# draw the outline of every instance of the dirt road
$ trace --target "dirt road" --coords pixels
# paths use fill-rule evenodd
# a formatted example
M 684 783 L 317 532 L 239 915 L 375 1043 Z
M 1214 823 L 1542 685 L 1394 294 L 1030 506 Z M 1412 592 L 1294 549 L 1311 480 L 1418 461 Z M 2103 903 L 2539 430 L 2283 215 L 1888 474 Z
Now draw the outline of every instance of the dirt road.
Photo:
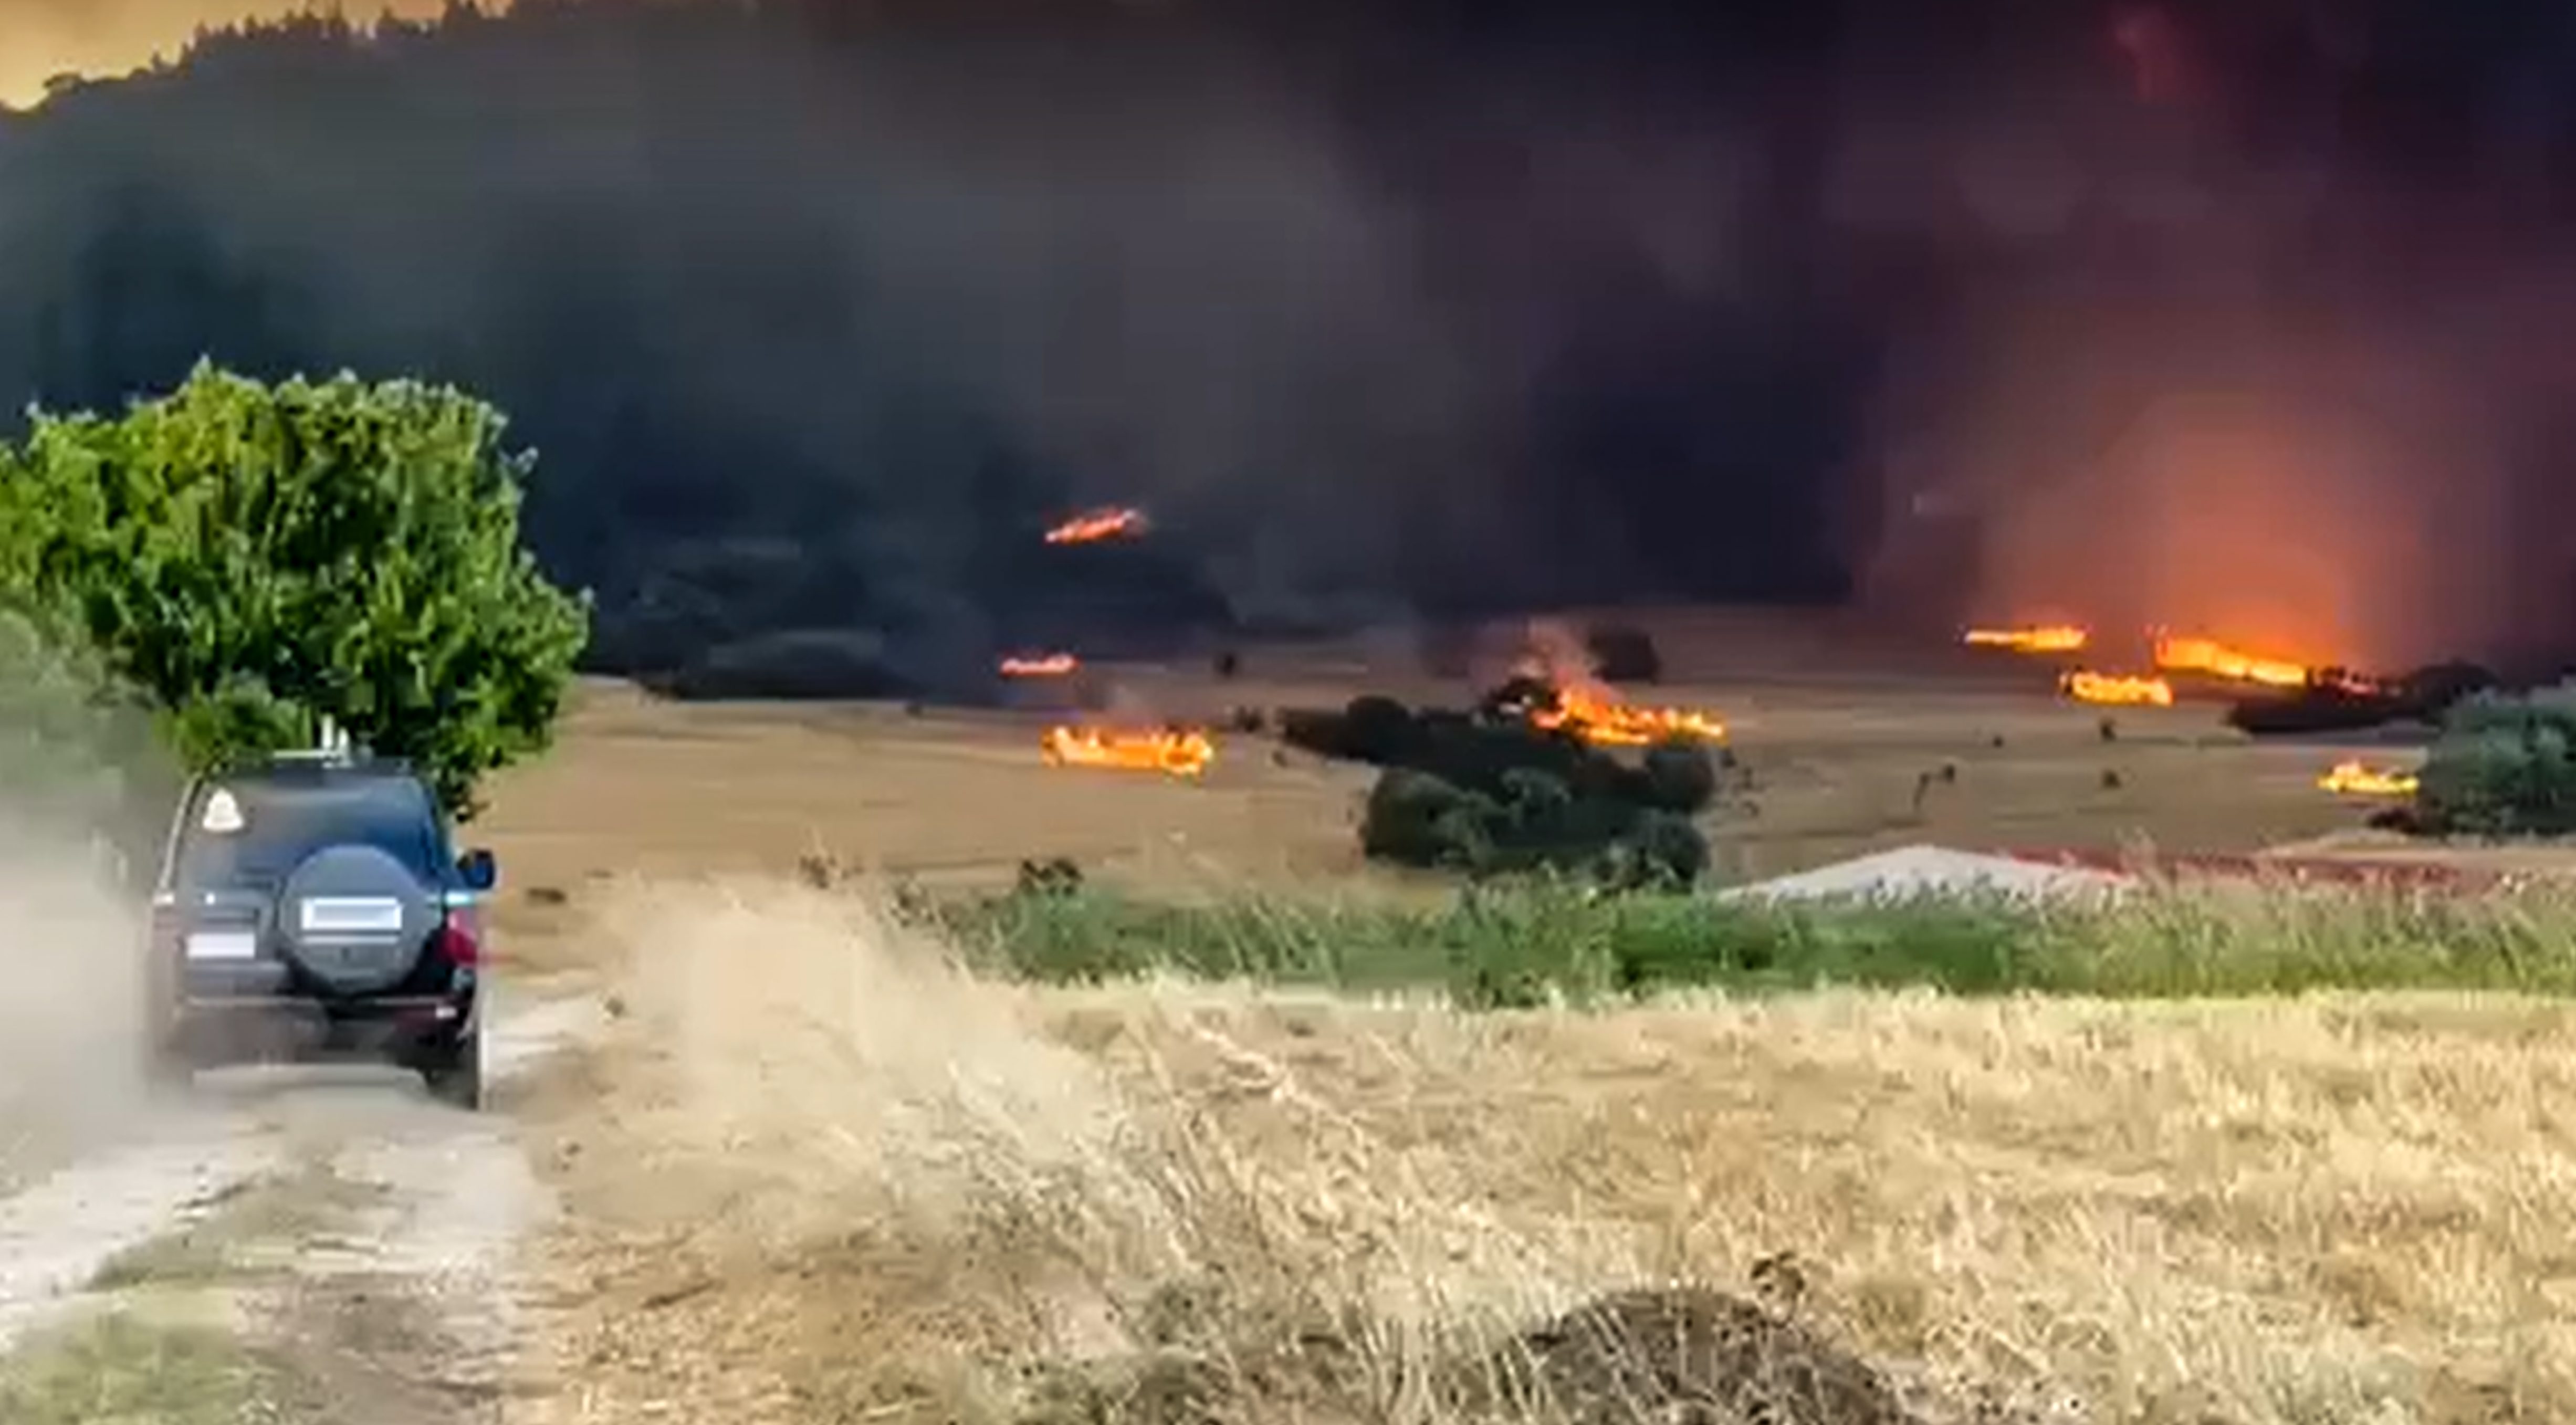
M 492 1109 L 474 1116 L 433 1103 L 410 1076 L 382 1070 L 252 1069 L 201 1075 L 193 1093 L 117 1125 L 114 1135 L 0 1199 L 0 1418 L 21 1425 L 87 1420 L 343 1422 L 383 1425 L 503 1418 L 525 1290 L 513 1248 L 552 1208 L 513 1131 L 510 1106 L 529 1073 L 601 1022 L 598 1002 L 579 995 L 545 1001 L 502 994 L 487 1049 Z

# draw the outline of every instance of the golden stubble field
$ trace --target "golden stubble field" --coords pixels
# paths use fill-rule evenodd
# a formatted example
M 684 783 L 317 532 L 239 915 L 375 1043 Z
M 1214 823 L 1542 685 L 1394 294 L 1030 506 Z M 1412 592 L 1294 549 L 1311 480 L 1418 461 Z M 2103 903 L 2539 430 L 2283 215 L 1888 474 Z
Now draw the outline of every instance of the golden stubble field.
M 1218 762 L 1203 782 L 1042 767 L 1036 742 L 1052 716 L 1043 710 L 909 713 L 899 705 L 667 704 L 604 681 L 583 686 L 559 750 L 501 780 L 488 833 L 519 885 L 567 889 L 597 875 L 788 871 L 811 850 L 929 881 L 1005 878 L 1023 857 L 1069 855 L 1097 873 L 1161 884 L 1360 876 L 1353 823 L 1369 773 L 1221 732 Z M 1723 629 L 1705 641 L 1721 653 L 1687 663 L 1662 687 L 1630 690 L 1637 701 L 1710 708 L 1722 716 L 1755 780 L 1754 813 L 1711 822 L 1724 872 L 1776 875 L 1916 840 L 1967 846 L 2114 846 L 2138 838 L 2170 849 L 2244 851 L 2361 827 L 2365 809 L 2318 791 L 2313 778 L 2347 751 L 2249 743 L 2224 729 L 2213 706 L 2116 711 L 2117 740 L 2102 740 L 2102 711 L 2057 702 L 2046 669 L 1940 651 L 1906 655 L 1867 648 L 1888 671 L 1840 672 L 1831 631 L 1754 639 Z M 1086 675 L 1119 716 L 1217 725 L 1233 707 L 1336 706 L 1361 691 L 1461 707 L 1495 677 L 1430 678 L 1397 648 L 1357 645 L 1250 651 L 1240 678 L 1221 683 L 1203 670 L 1125 667 Z M 1918 798 L 1922 777 L 1953 772 Z
M 2163 1422 L 2496 1422 L 2576 1419 L 2576 1036 L 2559 1005 L 2457 996 L 2154 1006 L 1826 994 L 1771 1002 L 1675 1001 L 1618 1013 L 1458 1014 L 1441 1006 L 1178 984 L 1047 990 L 974 981 L 853 896 L 797 886 L 792 865 L 809 848 L 925 877 L 1007 876 L 1023 855 L 1072 855 L 1097 872 L 1181 888 L 1352 874 L 1348 818 L 1364 777 L 1234 743 L 1204 786 L 1038 766 L 1034 723 L 878 709 L 666 707 L 602 686 L 587 690 L 557 754 L 504 780 L 486 828 L 511 878 L 500 927 L 524 970 L 604 983 L 621 1012 L 610 1039 L 517 1105 L 569 1209 L 541 1255 L 554 1292 L 527 1414 L 537 1420 L 1429 1420 L 1509 1417 L 1511 1338 L 1604 1291 L 1693 1282 L 1784 1306 L 1797 1329 L 1754 1331 L 1709 1299 L 1659 1298 L 1660 1364 L 1731 1362 L 1745 1393 L 1787 1399 L 1842 1347 L 1873 1361 L 1924 1417 Z M 2254 847 L 2359 823 L 2308 784 L 2328 752 L 2221 746 L 2205 713 L 2130 714 L 2107 746 L 2091 713 L 1920 677 L 1834 682 L 1781 675 L 1660 690 L 1719 707 L 1764 791 L 1738 863 L 1777 871 L 1906 840 Z M 1172 715 L 1263 698 L 1259 661 L 1240 685 L 1134 675 L 1128 694 Z M 1523 1343 L 1596 1408 L 1643 1400 L 1654 1379 L 1572 1362 L 1563 1341 Z M 1830 1412 L 1668 1418 L 1877 1421 L 1864 1391 Z M 1315 659 L 1300 700 L 1405 682 L 1358 682 Z M 1950 759 L 1962 772 L 1913 817 L 1919 771 Z

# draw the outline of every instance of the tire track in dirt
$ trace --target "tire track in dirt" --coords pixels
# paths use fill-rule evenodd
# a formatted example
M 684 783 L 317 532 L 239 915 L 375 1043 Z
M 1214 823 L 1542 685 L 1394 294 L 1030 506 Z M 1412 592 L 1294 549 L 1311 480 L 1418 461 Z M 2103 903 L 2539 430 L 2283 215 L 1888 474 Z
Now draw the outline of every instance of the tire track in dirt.
M 223 1214 L 254 1185 L 275 1185 L 295 1211 L 247 1241 L 222 1244 L 221 1255 L 241 1273 L 190 1286 L 226 1298 L 225 1314 L 291 1365 L 319 1419 L 395 1422 L 496 1418 L 517 1325 L 514 1246 L 552 1207 L 523 1157 L 507 1107 L 518 1080 L 605 1020 L 597 1001 L 576 996 L 497 1014 L 487 1042 L 486 1074 L 499 1104 L 482 1115 L 464 1114 L 428 1100 L 407 1075 L 259 1069 L 207 1075 L 187 1100 L 155 1109 L 119 1145 L 86 1156 L 0 1202 L 0 1356 L 37 1333 L 114 1303 L 96 1288 L 109 1266 L 190 1231 L 224 1232 Z
M 0 1203 L 0 1352 L 45 1324 L 111 1260 L 203 1215 L 233 1190 L 283 1164 L 280 1144 L 264 1127 L 245 1135 L 243 1126 L 199 1111 L 171 1110 L 146 1121 L 141 1130 L 154 1140 L 73 1164 Z

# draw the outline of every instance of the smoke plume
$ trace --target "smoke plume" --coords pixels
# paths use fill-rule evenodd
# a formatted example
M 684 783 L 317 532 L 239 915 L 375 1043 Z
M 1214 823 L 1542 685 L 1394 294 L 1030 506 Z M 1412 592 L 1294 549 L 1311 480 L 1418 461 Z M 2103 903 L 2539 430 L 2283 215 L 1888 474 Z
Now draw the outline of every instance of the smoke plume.
M 1871 603 L 1924 625 L 2045 614 L 2196 630 L 2308 660 L 2381 666 L 2443 654 L 2539 656 L 2569 640 L 2570 542 L 2556 481 L 2567 365 L 2555 334 L 2576 288 L 2565 241 L 2575 28 L 2551 6 L 2500 0 L 2472 23 L 2425 0 L 1979 4 L 1932 13 L 1886 0 L 1700 10 L 1263 4 L 943 6 L 522 1 L 510 14 L 360 41 L 325 26 L 205 44 L 179 76 L 71 92 L 0 128 L 0 394 L 96 406 L 172 381 L 201 351 L 261 371 L 344 364 L 453 378 L 497 400 L 546 459 L 529 527 L 560 576 L 599 588 L 603 636 L 633 662 L 795 629 L 850 628 L 913 669 L 980 669 L 1127 571 L 1136 604 L 1272 619 L 1648 598 Z M 1087 554 L 1078 580 L 1032 536 L 1064 511 L 1099 502 L 1147 506 L 1159 555 Z M 114 9 L 55 5 L 42 35 Z
M 2567 25 L 2526 6 L 2496 12 L 2502 34 L 2450 32 L 2427 54 L 2425 6 L 2134 6 L 2112 12 L 2105 39 L 2127 84 L 2071 89 L 2044 72 L 2001 83 L 1928 127 L 1888 113 L 1855 126 L 1842 179 L 1851 208 L 1888 203 L 1882 176 L 1953 190 L 1950 231 L 1988 261 L 1891 338 L 1875 448 L 1886 522 L 1874 572 L 1881 598 L 1991 617 L 2088 617 L 2116 631 L 2154 623 L 2206 631 L 2305 660 L 2388 667 L 2460 652 L 2511 659 L 2564 647 L 2571 553 L 2554 476 L 2566 366 L 2545 330 L 2567 307 L 2576 270 L 2550 250 L 2553 153 L 2566 152 L 2569 114 L 2536 85 L 2570 56 Z M 1870 215 L 1879 226 L 1921 221 L 1920 209 Z

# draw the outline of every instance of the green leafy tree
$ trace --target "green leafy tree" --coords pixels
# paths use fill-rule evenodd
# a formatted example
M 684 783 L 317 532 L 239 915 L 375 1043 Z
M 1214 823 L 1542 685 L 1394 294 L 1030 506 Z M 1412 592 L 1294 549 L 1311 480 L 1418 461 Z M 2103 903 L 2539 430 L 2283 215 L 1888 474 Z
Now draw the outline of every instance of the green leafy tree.
M 518 538 L 522 484 L 534 457 L 502 449 L 503 415 L 455 389 L 402 380 L 371 385 L 352 376 L 268 385 L 200 364 L 179 389 L 114 417 L 36 413 L 24 447 L 0 453 L 0 580 L 62 615 L 106 657 L 111 671 L 154 699 L 176 747 L 194 768 L 217 768 L 306 737 L 326 715 L 374 750 L 413 761 L 456 815 L 472 815 L 480 776 L 545 746 L 589 625 L 589 601 L 553 587 Z
M 2576 833 L 2576 690 L 2561 689 L 2512 698 L 2483 692 L 2454 706 L 2420 774 L 2414 818 L 2418 826 L 2433 833 L 2500 836 Z

